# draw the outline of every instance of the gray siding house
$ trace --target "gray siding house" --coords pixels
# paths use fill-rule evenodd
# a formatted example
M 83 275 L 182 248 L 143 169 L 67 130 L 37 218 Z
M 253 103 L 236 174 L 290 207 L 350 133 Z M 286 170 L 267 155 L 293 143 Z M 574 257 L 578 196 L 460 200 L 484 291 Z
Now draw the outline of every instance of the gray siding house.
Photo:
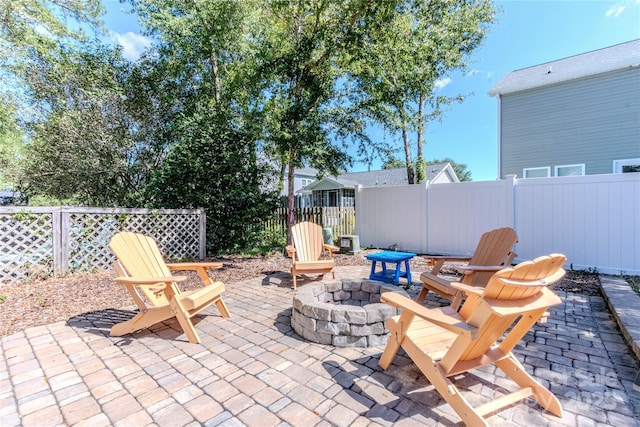
M 640 171 L 640 39 L 508 73 L 488 92 L 498 100 L 498 165 L 500 178 L 513 174 L 524 178 L 537 177 L 615 173 Z

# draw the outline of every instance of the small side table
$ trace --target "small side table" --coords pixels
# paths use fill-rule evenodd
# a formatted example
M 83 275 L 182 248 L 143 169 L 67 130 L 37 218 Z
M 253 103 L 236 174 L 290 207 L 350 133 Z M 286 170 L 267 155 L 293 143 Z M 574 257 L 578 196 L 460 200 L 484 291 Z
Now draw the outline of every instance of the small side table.
M 410 268 L 409 260 L 416 256 L 416 254 L 403 252 L 389 251 L 384 251 L 367 255 L 365 257 L 372 262 L 371 270 L 369 278 L 371 280 L 376 280 L 389 283 L 391 280 L 398 287 L 400 277 L 406 277 L 409 284 L 412 282 Z M 392 269 L 387 270 L 386 262 L 396 263 L 395 271 Z M 376 272 L 376 266 L 377 262 L 381 262 L 382 266 L 382 271 Z M 405 270 L 401 270 L 401 265 L 404 261 Z

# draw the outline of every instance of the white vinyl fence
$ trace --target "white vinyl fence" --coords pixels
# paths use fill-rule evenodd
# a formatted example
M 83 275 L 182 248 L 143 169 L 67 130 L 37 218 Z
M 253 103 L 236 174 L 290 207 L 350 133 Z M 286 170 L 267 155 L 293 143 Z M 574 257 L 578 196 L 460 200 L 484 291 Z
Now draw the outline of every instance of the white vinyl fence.
M 509 178 L 505 180 L 407 186 L 359 188 L 356 194 L 356 230 L 362 246 L 388 248 L 425 254 L 472 254 L 482 232 L 504 226 L 512 227 L 518 232 L 519 242 L 516 246 L 517 262 L 554 252 L 563 253 L 568 257 L 567 267 L 575 269 L 593 269 L 606 274 L 640 274 L 640 173 L 621 174 L 525 179 Z
M 204 210 L 169 210 L 51 207 L 34 208 L 28 207 L 0 207 L 0 283 L 12 283 L 30 277 L 44 277 L 69 271 L 87 271 L 107 269 L 115 259 L 108 246 L 112 236 L 119 231 L 134 231 L 150 235 L 156 239 L 164 255 L 169 259 L 192 258 L 204 258 L 206 249 L 205 216 Z

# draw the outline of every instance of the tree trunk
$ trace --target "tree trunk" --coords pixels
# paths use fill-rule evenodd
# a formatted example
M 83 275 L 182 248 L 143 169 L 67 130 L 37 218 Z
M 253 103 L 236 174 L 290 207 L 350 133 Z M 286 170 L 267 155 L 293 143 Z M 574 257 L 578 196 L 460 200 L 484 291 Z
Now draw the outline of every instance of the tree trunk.
M 221 94 L 221 79 L 219 74 L 218 61 L 217 52 L 213 51 L 211 57 L 211 64 L 214 81 L 214 97 L 217 104 L 221 103 L 220 102 Z
M 424 110 L 425 98 L 423 93 L 420 93 L 419 102 L 417 136 L 417 146 L 416 175 L 416 182 L 418 183 L 423 182 L 427 180 L 426 170 L 426 166 L 423 149 L 424 143 Z
M 415 182 L 414 165 L 412 159 L 411 149 L 409 136 L 406 123 L 403 119 L 402 126 L 402 136 L 404 144 L 406 163 L 408 184 L 414 184 Z
M 293 151 L 289 157 L 288 168 L 288 185 L 287 192 L 288 196 L 289 214 L 287 224 L 287 244 L 291 244 L 291 230 L 294 223 L 294 209 L 295 205 L 294 200 L 294 182 L 295 168 L 294 155 Z

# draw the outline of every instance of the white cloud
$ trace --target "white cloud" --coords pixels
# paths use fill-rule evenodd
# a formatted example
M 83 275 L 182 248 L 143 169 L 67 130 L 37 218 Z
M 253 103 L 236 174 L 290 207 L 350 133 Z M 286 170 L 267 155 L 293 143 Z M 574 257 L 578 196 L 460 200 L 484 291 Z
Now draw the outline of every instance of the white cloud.
M 448 85 L 452 82 L 452 78 L 448 77 L 443 79 L 438 79 L 435 83 L 435 88 L 438 89 L 442 89 Z
M 625 1 L 617 1 L 606 11 L 605 16 L 610 17 L 616 18 L 626 11 L 629 7 L 633 8 L 634 7 L 640 7 L 640 0 L 629 1 L 627 0 Z
M 626 8 L 626 6 L 621 4 L 617 4 L 609 8 L 605 14 L 606 17 L 611 17 L 609 16 L 617 17 L 621 14 L 623 13 Z
M 123 48 L 123 56 L 130 61 L 135 61 L 139 58 L 146 48 L 151 45 L 151 40 L 144 36 L 132 32 L 128 32 L 124 34 L 120 34 L 115 32 L 111 33 L 113 39 Z

